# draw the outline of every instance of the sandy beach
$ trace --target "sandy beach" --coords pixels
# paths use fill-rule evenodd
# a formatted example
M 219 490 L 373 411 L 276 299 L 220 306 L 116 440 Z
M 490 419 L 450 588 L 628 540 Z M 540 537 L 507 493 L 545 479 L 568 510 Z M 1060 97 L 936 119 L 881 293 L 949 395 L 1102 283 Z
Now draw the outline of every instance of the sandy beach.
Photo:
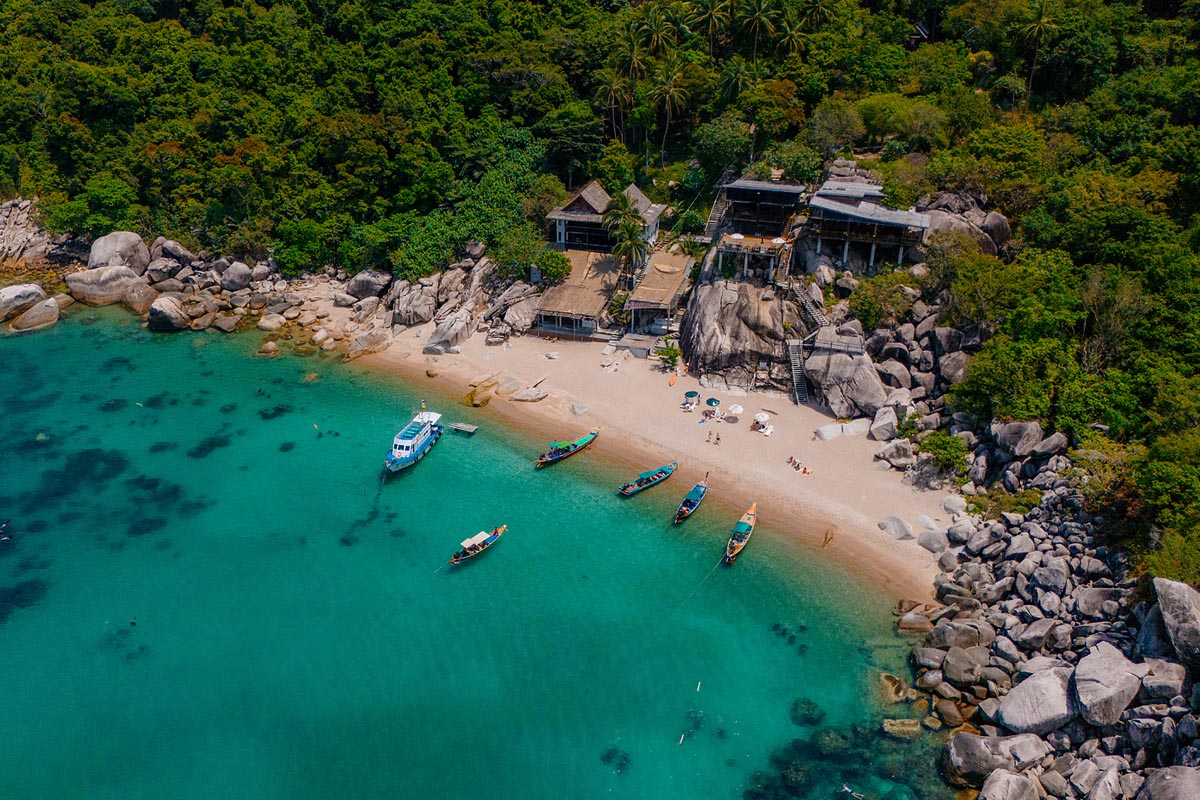
M 531 336 L 513 338 L 506 346 L 487 346 L 479 334 L 461 345 L 462 353 L 428 357 L 420 352 L 433 327 L 428 325 L 404 331 L 385 351 L 363 357 L 364 364 L 418 380 L 431 381 L 425 372 L 433 367 L 439 387 L 463 396 L 474 379 L 498 373 L 514 378 L 522 387 L 536 384 L 550 396 L 533 404 L 494 396 L 487 408 L 511 424 L 535 430 L 545 437 L 575 438 L 595 425 L 603 429 L 594 449 L 639 471 L 678 459 L 680 465 L 676 488 L 696 482 L 710 471 L 714 497 L 741 507 L 757 501 L 760 521 L 772 531 L 792 534 L 822 557 L 836 558 L 899 597 L 930 599 L 936 558 L 913 541 L 896 541 L 877 527 L 878 520 L 893 514 L 905 518 L 919 532 L 916 520 L 921 513 L 944 525 L 950 522 L 939 506 L 943 493 L 917 491 L 902 483 L 900 474 L 872 460 L 878 444 L 862 434 L 824 442 L 812 439 L 813 430 L 834 420 L 814 407 L 794 405 L 783 393 L 752 393 L 742 396 L 702 389 L 695 378 L 680 374 L 672 387 L 656 359 L 636 359 L 627 353 L 614 368 L 602 342 L 547 341 Z M 701 412 L 685 413 L 679 407 L 689 389 L 720 400 L 722 409 L 738 403 L 745 408 L 737 423 L 703 420 Z M 752 416 L 765 410 L 775 430 L 770 438 L 751 430 Z M 799 459 L 811 472 L 804 475 L 788 464 L 789 456 Z M 574 404 L 588 407 L 581 415 L 571 410 Z M 820 548 L 831 529 L 832 541 Z

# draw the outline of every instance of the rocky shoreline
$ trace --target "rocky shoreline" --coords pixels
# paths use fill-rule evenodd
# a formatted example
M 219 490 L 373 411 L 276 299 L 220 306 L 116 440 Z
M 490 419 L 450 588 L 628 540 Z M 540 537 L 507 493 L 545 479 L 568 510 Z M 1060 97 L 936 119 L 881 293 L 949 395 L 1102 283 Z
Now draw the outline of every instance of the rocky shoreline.
M 1193 684 L 1200 675 L 1200 593 L 1183 583 L 1154 579 L 1155 600 L 1137 601 L 1138 581 L 1129 575 L 1127 555 L 1101 543 L 1100 521 L 1085 512 L 1079 490 L 1065 486 L 1046 491 L 1040 504 L 1025 514 L 1004 513 L 999 521 L 987 521 L 966 512 L 960 498 L 947 498 L 946 509 L 956 514 L 947 534 L 952 545 L 941 557 L 936 597 L 946 605 L 932 608 L 903 604 L 898 610 L 898 631 L 924 635 L 910 656 L 914 677 L 913 710 L 929 712 L 921 722 L 928 729 L 954 728 L 944 745 L 941 764 L 945 778 L 954 785 L 979 788 L 978 800 L 1034 800 L 1043 796 L 1095 800 L 1181 800 L 1200 797 L 1200 685 Z

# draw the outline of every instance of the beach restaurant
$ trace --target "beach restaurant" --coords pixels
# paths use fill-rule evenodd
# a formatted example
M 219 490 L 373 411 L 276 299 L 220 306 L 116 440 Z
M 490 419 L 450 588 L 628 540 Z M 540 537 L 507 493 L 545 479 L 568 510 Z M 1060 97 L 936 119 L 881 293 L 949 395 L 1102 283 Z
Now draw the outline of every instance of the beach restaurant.
M 607 253 L 578 250 L 566 250 L 562 252 L 572 264 L 571 273 L 563 283 L 548 288 L 542 295 L 535 325 L 541 332 L 573 338 L 590 338 L 599 330 L 602 318 L 617 286 L 621 270 L 619 262 Z
M 695 259 L 683 253 L 673 253 L 660 251 L 654 253 L 646 266 L 641 272 L 636 286 L 624 305 L 624 309 L 630 312 L 629 330 L 634 333 L 664 334 L 668 332 L 687 286 L 689 277 L 695 263 Z

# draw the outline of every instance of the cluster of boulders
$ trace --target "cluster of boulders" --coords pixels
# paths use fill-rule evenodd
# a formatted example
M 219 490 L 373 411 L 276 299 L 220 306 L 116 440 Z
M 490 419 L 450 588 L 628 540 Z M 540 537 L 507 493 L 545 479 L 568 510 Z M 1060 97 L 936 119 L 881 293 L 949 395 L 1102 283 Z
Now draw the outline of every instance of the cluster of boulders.
M 938 606 L 901 605 L 898 629 L 925 637 L 910 653 L 915 676 L 913 698 L 928 715 L 922 721 L 927 729 L 954 728 L 944 748 L 942 764 L 946 778 L 956 785 L 980 787 L 979 800 L 1036 800 L 1043 797 L 1088 800 L 1182 800 L 1200 797 L 1200 688 L 1192 689 L 1200 673 L 1200 594 L 1185 584 L 1155 579 L 1157 602 L 1132 605 L 1137 581 L 1128 576 L 1126 555 L 1097 542 L 1097 521 L 1084 510 L 1080 493 L 1067 485 L 1046 491 L 1040 504 L 1025 514 L 1006 513 L 993 522 L 968 514 L 962 497 L 947 497 L 942 508 L 955 516 L 951 526 L 925 544 L 939 553 Z
M 946 192 L 933 195 L 926 195 L 918 200 L 915 207 L 918 212 L 927 214 L 930 218 L 929 235 L 945 231 L 965 233 L 978 242 L 982 252 L 991 255 L 997 255 L 1006 249 L 1012 238 L 1011 224 L 1003 214 L 995 210 L 985 211 L 988 197 L 965 192 Z
M 149 248 L 137 233 L 119 230 L 93 241 L 85 268 L 64 275 L 69 293 L 50 298 L 38 284 L 21 284 L 0 290 L 0 322 L 10 321 L 12 331 L 32 330 L 56 323 L 60 309 L 77 300 L 91 306 L 119 304 L 146 319 L 149 329 L 161 332 L 214 329 L 229 332 L 251 327 L 267 331 L 303 329 L 306 337 L 296 347 L 329 350 L 342 346 L 350 357 L 385 349 L 395 336 L 413 326 L 436 323 L 424 349 L 429 354 L 456 352 L 459 344 L 479 329 L 487 330 L 490 343 L 500 343 L 531 328 L 538 309 L 538 288 L 519 281 L 507 286 L 495 276 L 495 263 L 484 256 L 483 244 L 469 243 L 465 257 L 439 273 L 413 281 L 396 281 L 387 273 L 367 269 L 352 276 L 331 267 L 322 272 L 285 280 L 272 258 L 250 265 L 229 257 L 203 258 L 177 242 L 160 237 Z M 5 203 L 3 213 L 27 213 L 24 207 Z M 278 352 L 278 344 L 271 340 L 264 345 L 264 354 Z M 346 309 L 344 313 L 331 314 L 331 309 Z

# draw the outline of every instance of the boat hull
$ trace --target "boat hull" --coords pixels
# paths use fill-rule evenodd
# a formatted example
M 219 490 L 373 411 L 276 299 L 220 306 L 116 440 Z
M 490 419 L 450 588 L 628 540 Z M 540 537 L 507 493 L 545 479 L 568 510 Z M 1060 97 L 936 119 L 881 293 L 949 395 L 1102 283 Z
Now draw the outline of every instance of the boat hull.
M 390 472 L 395 473 L 416 465 L 420 461 L 427 455 L 443 434 L 444 430 L 441 426 L 434 426 L 431 436 L 421 448 L 410 457 L 399 459 L 388 456 L 385 460 L 385 468 Z
M 673 474 L 677 467 L 677 462 L 673 462 L 669 465 L 665 465 L 649 477 L 644 479 L 644 482 L 635 481 L 625 484 L 618 488 L 617 492 L 626 497 L 634 495 L 644 490 L 663 482 Z
M 462 550 L 455 554 L 449 561 L 449 566 L 455 566 L 463 563 L 485 552 L 498 542 L 507 529 L 507 525 L 503 525 L 493 529 L 491 536 L 476 550 L 472 551 Z
M 752 504 L 736 525 L 730 535 L 723 561 L 727 564 L 733 564 L 744 549 L 752 536 L 756 523 L 756 504 Z
M 590 433 L 573 443 L 570 448 L 559 452 L 551 452 L 540 455 L 535 463 L 535 468 L 540 469 L 558 462 L 578 453 L 593 442 L 598 435 L 600 429 L 593 429 Z
M 708 489 L 706 476 L 705 480 L 694 487 L 683 500 L 678 508 L 674 518 L 674 524 L 680 524 L 696 512 L 703 502 L 707 494 Z

